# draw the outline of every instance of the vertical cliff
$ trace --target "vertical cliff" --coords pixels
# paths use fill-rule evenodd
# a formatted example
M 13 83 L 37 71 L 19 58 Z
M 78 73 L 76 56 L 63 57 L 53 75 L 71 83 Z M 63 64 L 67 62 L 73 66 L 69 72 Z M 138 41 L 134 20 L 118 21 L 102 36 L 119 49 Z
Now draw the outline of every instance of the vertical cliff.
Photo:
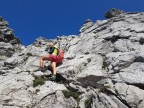
M 11 29 L 7 28 L 8 24 L 2 17 L 0 20 L 0 55 L 1 59 L 0 64 L 0 107 L 3 108 L 143 108 L 144 106 L 144 59 L 144 12 L 126 12 L 116 9 L 112 9 L 105 14 L 106 20 L 97 20 L 95 23 L 88 19 L 81 28 L 78 36 L 74 35 L 57 37 L 58 38 L 50 40 L 42 37 L 38 38 L 34 43 L 26 47 L 22 46 L 18 38 L 16 38 Z M 63 64 L 57 67 L 58 73 L 57 82 L 52 82 L 47 79 L 51 72 L 49 68 L 49 62 L 46 61 L 45 64 L 46 68 L 42 71 L 39 67 L 39 58 L 43 55 L 47 55 L 47 44 L 51 41 L 58 45 L 60 49 L 63 49 L 65 53 L 65 57 L 63 61 Z

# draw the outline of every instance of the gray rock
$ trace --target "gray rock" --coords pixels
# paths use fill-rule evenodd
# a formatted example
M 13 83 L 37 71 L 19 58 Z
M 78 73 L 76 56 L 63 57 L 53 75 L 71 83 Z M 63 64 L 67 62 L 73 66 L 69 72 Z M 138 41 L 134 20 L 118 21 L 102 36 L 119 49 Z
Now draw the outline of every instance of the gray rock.
M 139 49 L 138 45 L 139 46 L 138 44 L 134 43 L 129 40 L 124 40 L 126 39 L 122 40 L 123 39 L 116 41 L 114 44 L 114 51 L 117 52 L 126 52 L 138 50 Z
M 93 22 L 89 19 L 87 20 L 86 20 L 83 26 L 84 27 L 81 27 L 80 31 L 81 33 L 88 29 L 89 28 L 93 26 Z
M 57 91 L 55 94 L 51 94 L 46 97 L 40 101 L 38 105 L 34 105 L 36 106 L 33 108 L 72 108 L 77 106 L 77 102 L 72 98 L 66 99 L 61 91 Z
M 143 90 L 140 89 L 134 86 L 123 84 L 125 83 L 117 83 L 115 86 L 119 96 L 124 100 L 125 100 L 128 105 L 133 108 L 142 108 L 144 106 L 144 102 L 143 101 L 144 97 L 143 92 L 144 94 Z
M 36 71 L 38 72 L 34 72 L 33 75 L 36 77 L 40 77 L 44 75 L 44 73 L 40 71 Z
M 72 108 L 77 107 L 84 108 L 87 106 L 93 108 L 144 108 L 144 96 L 143 92 L 144 78 L 142 77 L 144 72 L 144 45 L 143 47 L 144 39 L 144 33 L 143 27 L 144 17 L 144 13 L 126 13 L 122 11 L 113 9 L 113 10 L 108 12 L 106 16 L 111 19 L 103 20 L 97 20 L 95 23 L 90 20 L 86 21 L 80 30 L 80 35 L 59 36 L 55 39 L 46 39 L 42 37 L 38 38 L 34 43 L 26 47 L 20 44 L 20 43 L 13 33 L 13 30 L 8 28 L 8 23 L 0 17 L 0 107 L 5 108 L 21 108 L 19 107 L 28 108 Z M 58 47 L 64 51 L 65 56 L 62 64 L 57 66 L 57 82 L 53 82 L 45 79 L 43 85 L 36 84 L 39 86 L 34 87 L 33 83 L 36 81 L 35 77 L 43 76 L 47 77 L 51 74 L 50 63 L 49 61 L 44 61 L 45 69 L 43 72 L 40 68 L 39 60 L 41 56 L 48 56 L 48 42 L 54 42 Z M 63 90 L 69 90 L 68 94 L 63 93 Z M 41 80 L 36 83 L 43 83 Z
M 20 44 L 21 43 L 19 39 L 15 36 L 12 29 L 8 28 L 8 24 L 9 25 L 7 21 L 5 21 L 1 16 L 0 25 L 0 38 L 1 36 L 0 42 L 10 42 L 12 40 L 16 40 L 16 41 L 12 43 L 14 44 Z
M 0 56 L 4 56 L 2 55 L 9 57 L 11 57 L 14 53 L 14 49 L 12 45 L 8 43 L 0 42 Z
M 113 8 L 111 9 L 107 12 L 105 14 L 105 18 L 110 18 L 114 17 L 119 16 L 119 15 L 124 13 L 124 11 Z
M 139 62 L 131 64 L 128 68 L 127 68 L 120 70 L 120 72 L 119 73 L 115 75 L 115 79 L 116 77 L 118 81 L 118 79 L 124 82 L 126 82 L 130 84 L 143 84 L 144 82 L 144 78 L 141 78 L 142 75 L 143 77 L 143 70 L 144 68 L 143 63 L 137 63 Z

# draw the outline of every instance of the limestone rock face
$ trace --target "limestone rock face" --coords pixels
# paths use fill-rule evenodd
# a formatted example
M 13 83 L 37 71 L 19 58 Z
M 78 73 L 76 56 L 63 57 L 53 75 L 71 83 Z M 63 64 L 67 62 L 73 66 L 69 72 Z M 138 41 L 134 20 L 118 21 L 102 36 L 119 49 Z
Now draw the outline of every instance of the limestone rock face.
M 1 16 L 0 18 L 0 42 L 10 42 L 11 44 L 15 44 L 20 43 L 20 40 L 16 37 L 15 36 L 12 29 L 8 28 L 8 24 L 9 25 L 7 21 L 5 21 Z
M 13 54 L 20 51 L 21 50 L 21 46 L 20 43 L 21 43 L 19 39 L 15 36 L 12 29 L 8 28 L 8 22 L 6 21 L 1 17 L 0 18 L 0 59 L 2 60 L 12 56 Z
M 34 43 L 26 47 L 21 44 L 13 34 L 13 33 L 4 29 L 8 24 L 2 17 L 0 20 L 0 80 L 0 108 L 144 108 L 144 37 L 144 12 L 131 13 L 127 13 L 122 11 L 112 10 L 107 15 L 108 20 L 98 20 L 95 22 L 90 21 L 92 20 L 87 20 L 81 28 L 79 35 L 61 36 L 54 39 L 46 39 L 42 37 L 38 38 Z M 53 82 L 48 79 L 51 74 L 50 62 L 44 61 L 45 67 L 44 69 L 40 69 L 39 64 L 39 58 L 44 55 L 48 55 L 48 43 L 53 41 L 58 47 L 64 51 L 65 56 L 62 64 L 57 66 L 57 82 Z M 13 41 L 16 39 L 18 41 Z

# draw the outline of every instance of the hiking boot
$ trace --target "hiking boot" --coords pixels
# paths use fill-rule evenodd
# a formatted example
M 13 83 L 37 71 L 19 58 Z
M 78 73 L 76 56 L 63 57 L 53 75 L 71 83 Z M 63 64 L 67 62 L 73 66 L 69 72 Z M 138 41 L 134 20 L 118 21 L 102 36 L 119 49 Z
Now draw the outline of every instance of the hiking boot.
M 40 68 L 40 71 L 43 72 L 46 70 L 44 68 Z
M 54 81 L 56 81 L 56 75 L 51 75 L 53 76 L 49 77 L 49 80 Z
M 42 67 L 44 68 L 40 67 L 40 71 L 44 72 L 48 69 L 47 68 L 46 66 Z

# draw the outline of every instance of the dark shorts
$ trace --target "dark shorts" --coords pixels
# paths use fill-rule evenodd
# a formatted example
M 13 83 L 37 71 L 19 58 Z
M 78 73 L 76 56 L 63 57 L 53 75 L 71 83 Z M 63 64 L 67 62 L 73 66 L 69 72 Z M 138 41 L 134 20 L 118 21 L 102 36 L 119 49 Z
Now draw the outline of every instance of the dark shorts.
M 49 57 L 49 61 L 53 62 L 57 62 L 57 56 L 50 54 Z

